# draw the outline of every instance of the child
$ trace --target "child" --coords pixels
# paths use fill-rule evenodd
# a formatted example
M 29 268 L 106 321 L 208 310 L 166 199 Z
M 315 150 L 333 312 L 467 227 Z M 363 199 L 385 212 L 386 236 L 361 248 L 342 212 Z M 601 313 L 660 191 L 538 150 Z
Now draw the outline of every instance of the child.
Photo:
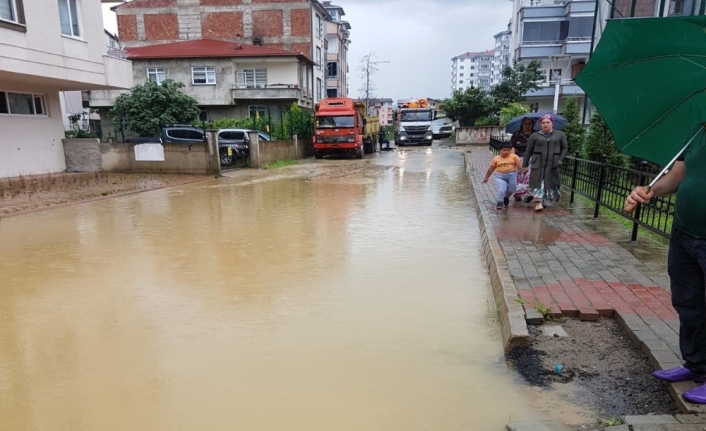
M 512 148 L 510 142 L 503 142 L 500 146 L 500 155 L 493 159 L 484 179 L 483 184 L 487 183 L 492 173 L 497 170 L 495 175 L 496 181 L 496 198 L 497 204 L 496 209 L 501 210 L 509 205 L 509 198 L 516 190 L 517 169 L 526 172 L 527 169 L 522 167 L 522 162 L 516 154 L 512 154 Z

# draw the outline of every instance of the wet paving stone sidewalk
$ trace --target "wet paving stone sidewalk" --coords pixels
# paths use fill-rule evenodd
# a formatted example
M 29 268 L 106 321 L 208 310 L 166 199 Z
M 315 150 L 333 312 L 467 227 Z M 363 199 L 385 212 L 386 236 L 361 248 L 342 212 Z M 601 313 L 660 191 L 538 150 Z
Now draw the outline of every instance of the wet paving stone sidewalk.
M 595 321 L 602 316 L 616 318 L 630 337 L 647 356 L 655 369 L 665 369 L 681 365 L 678 341 L 679 320 L 672 306 L 668 279 L 665 268 L 666 253 L 640 253 L 640 259 L 615 241 L 616 237 L 628 237 L 630 232 L 620 224 L 599 220 L 597 229 L 595 221 L 588 222 L 585 212 L 575 210 L 569 203 L 568 195 L 563 195 L 561 201 L 546 204 L 543 212 L 534 212 L 534 204 L 511 201 L 510 206 L 500 211 L 495 209 L 495 189 L 493 177 L 486 185 L 481 182 L 494 155 L 486 148 L 478 146 L 466 152 L 466 164 L 482 218 L 492 227 L 494 234 L 487 247 L 501 249 L 505 262 L 496 265 L 501 277 L 509 273 L 516 289 L 528 324 L 542 324 L 543 316 L 537 309 L 545 311 L 549 308 L 551 317 L 578 317 L 582 320 Z M 681 394 L 695 386 L 691 381 L 669 384 L 669 391 L 676 401 L 681 412 L 688 413 L 706 413 L 706 408 L 683 401 Z M 649 242 L 645 241 L 635 248 L 649 247 Z

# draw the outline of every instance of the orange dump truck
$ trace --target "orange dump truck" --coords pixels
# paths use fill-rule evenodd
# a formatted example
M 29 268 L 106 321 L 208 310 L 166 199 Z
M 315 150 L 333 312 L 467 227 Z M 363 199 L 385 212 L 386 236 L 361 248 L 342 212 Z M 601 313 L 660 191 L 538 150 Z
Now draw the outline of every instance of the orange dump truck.
M 363 157 L 363 146 L 366 133 L 365 104 L 349 98 L 328 98 L 322 100 L 320 104 L 316 105 L 314 142 L 315 158 L 320 159 L 326 155 L 339 154 L 346 154 L 355 155 L 358 159 Z

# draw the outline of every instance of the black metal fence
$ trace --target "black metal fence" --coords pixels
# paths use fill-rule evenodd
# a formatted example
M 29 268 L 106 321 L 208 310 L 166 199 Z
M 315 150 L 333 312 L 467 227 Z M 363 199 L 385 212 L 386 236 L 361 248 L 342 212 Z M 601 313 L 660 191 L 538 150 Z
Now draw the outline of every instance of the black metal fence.
M 632 214 L 628 214 L 623 211 L 625 199 L 636 186 L 643 186 L 650 183 L 654 179 L 655 174 L 648 172 L 648 162 L 642 162 L 640 171 L 606 164 L 605 159 L 599 162 L 579 158 L 577 153 L 572 157 L 567 157 L 561 170 L 562 186 L 570 191 L 570 204 L 573 204 L 577 194 L 594 203 L 593 217 L 598 218 L 602 207 L 632 222 L 631 241 L 636 241 L 639 228 L 641 227 L 665 238 L 669 238 L 673 223 L 675 205 L 674 196 L 669 196 L 653 198 L 650 202 L 638 206 Z M 497 152 L 502 141 L 491 137 L 490 147 L 492 151 Z

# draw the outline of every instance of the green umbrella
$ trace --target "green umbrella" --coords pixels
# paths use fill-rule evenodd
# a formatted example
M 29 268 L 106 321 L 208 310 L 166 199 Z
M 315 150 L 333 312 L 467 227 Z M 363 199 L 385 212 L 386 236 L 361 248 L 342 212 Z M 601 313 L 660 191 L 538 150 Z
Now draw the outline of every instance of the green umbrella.
M 609 21 L 597 47 L 583 71 L 575 78 L 576 82 L 586 93 L 602 116 L 612 132 L 619 150 L 624 153 L 649 160 L 667 168 L 679 152 L 703 130 L 701 126 L 706 120 L 706 16 L 618 19 Z

